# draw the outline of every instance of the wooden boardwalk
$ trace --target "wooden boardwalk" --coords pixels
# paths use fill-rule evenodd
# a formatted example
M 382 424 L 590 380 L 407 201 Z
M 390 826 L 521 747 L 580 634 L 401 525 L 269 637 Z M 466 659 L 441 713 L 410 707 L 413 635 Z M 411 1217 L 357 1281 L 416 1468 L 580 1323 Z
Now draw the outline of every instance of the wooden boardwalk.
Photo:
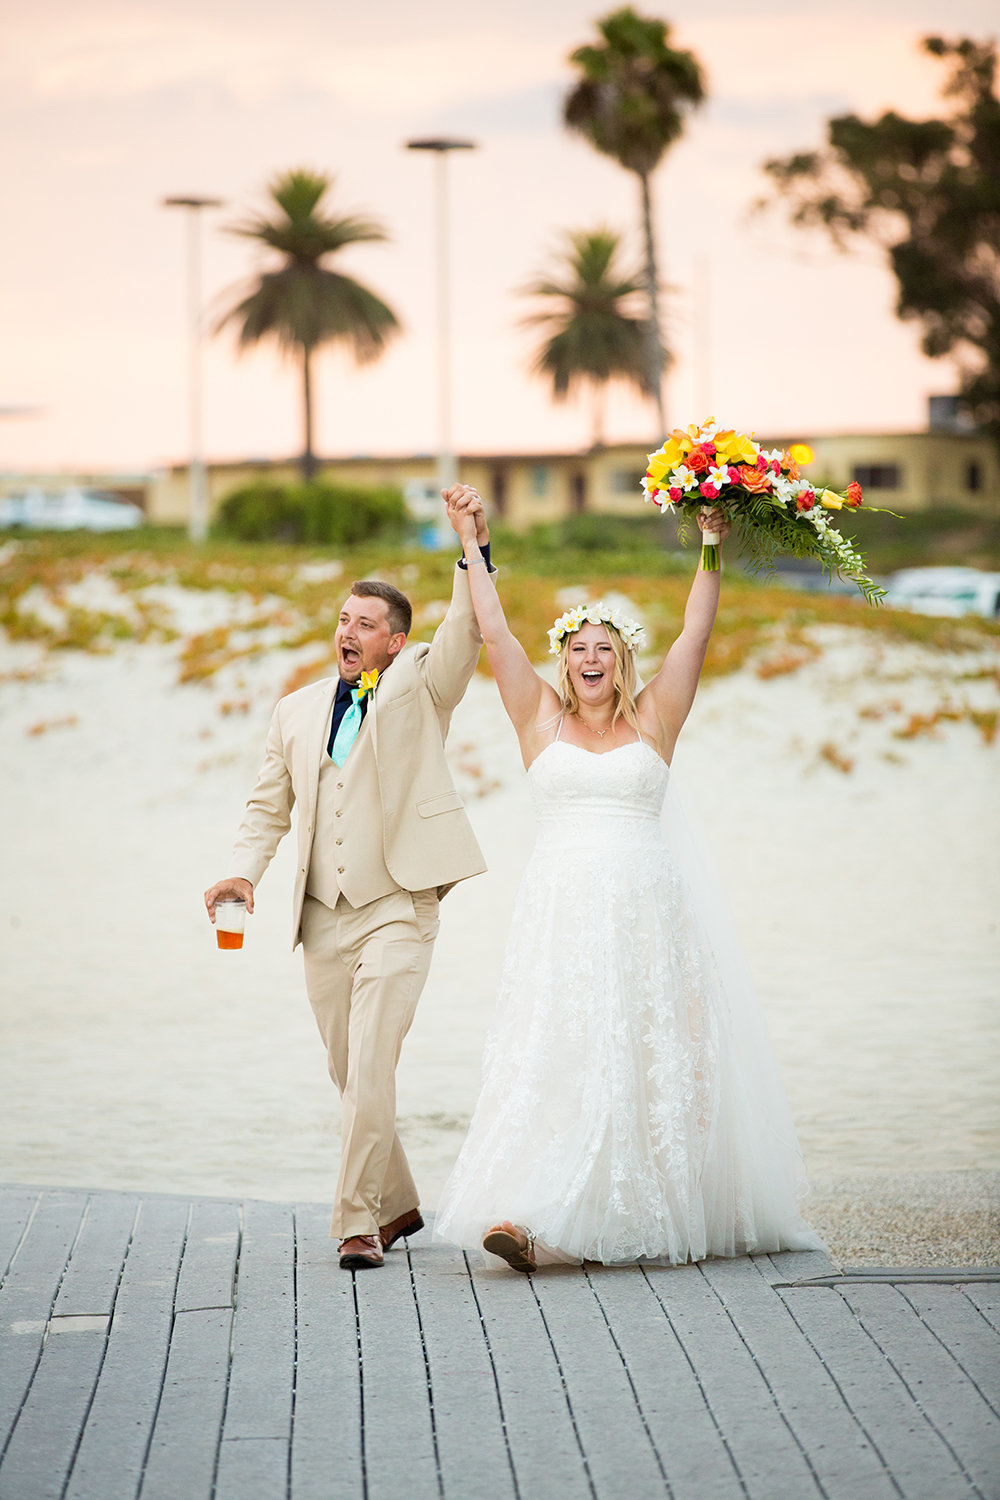
M 324 1206 L 8 1188 L 0 1194 L 0 1500 L 506 1500 L 739 1500 L 1000 1497 L 1000 1272 L 838 1274 L 821 1253 L 789 1254 L 679 1268 L 557 1268 L 529 1278 L 480 1266 L 422 1234 L 389 1253 L 384 1270 L 353 1275 L 339 1271 Z

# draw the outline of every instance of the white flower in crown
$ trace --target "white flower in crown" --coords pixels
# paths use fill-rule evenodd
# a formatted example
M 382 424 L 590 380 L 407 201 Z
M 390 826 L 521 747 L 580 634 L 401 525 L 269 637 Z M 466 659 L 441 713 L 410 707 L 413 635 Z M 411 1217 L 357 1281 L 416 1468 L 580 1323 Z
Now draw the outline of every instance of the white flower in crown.
M 606 605 L 604 600 L 577 606 L 560 616 L 548 632 L 551 654 L 559 654 L 563 639 L 578 632 L 584 623 L 611 625 L 617 630 L 627 648 L 635 652 L 646 644 L 645 630 L 638 622 L 627 617 L 617 610 Z

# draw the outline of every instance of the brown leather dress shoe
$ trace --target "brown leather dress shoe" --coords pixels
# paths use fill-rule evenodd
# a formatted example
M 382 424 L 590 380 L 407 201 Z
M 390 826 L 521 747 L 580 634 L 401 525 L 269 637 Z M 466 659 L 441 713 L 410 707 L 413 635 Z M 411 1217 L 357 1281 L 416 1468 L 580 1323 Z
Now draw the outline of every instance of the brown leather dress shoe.
M 383 1251 L 379 1236 L 375 1235 L 354 1236 L 343 1241 L 340 1246 L 340 1268 L 353 1270 L 382 1267 L 383 1263 Z
M 398 1217 L 389 1224 L 379 1229 L 379 1236 L 383 1249 L 388 1250 L 397 1240 L 406 1235 L 415 1234 L 425 1226 L 418 1207 Z

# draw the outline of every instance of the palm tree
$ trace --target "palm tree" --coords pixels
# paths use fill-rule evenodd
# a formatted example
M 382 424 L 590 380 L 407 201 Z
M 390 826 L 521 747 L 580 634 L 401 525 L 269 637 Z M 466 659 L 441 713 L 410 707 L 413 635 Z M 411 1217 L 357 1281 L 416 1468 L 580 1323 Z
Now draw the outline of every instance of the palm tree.
M 604 44 L 581 46 L 569 58 L 583 74 L 564 101 L 564 123 L 639 178 L 645 251 L 645 279 L 649 305 L 646 341 L 647 381 L 656 401 L 661 434 L 666 428 L 662 395 L 662 379 L 667 357 L 662 336 L 656 251 L 652 220 L 650 178 L 664 153 L 684 132 L 685 111 L 700 104 L 706 95 L 701 67 L 694 54 L 670 47 L 670 27 L 661 20 L 643 18 L 628 6 L 613 12 L 597 23 Z
M 281 214 L 269 218 L 262 214 L 230 227 L 230 233 L 262 243 L 282 255 L 282 261 L 236 291 L 236 301 L 217 320 L 215 332 L 235 324 L 241 348 L 272 339 L 282 351 L 300 359 L 303 385 L 304 433 L 302 472 L 306 482 L 316 474 L 316 461 L 313 449 L 313 354 L 323 343 L 347 342 L 358 364 L 376 360 L 401 324 L 387 303 L 353 278 L 330 268 L 324 261 L 349 244 L 387 240 L 387 234 L 376 221 L 356 216 L 332 217 L 323 212 L 322 201 L 333 183 L 326 174 L 300 169 L 277 175 L 268 185 L 269 196 Z
M 590 231 L 569 231 L 565 237 L 565 250 L 555 268 L 523 288 L 524 295 L 547 300 L 545 309 L 522 320 L 522 326 L 540 328 L 548 333 L 531 366 L 533 374 L 551 377 L 554 399 L 563 400 L 581 386 L 590 388 L 593 398 L 593 444 L 602 443 L 603 389 L 616 378 L 631 383 L 645 395 L 650 395 L 645 354 L 645 318 L 633 310 L 634 299 L 645 290 L 642 276 L 623 273 L 616 263 L 621 251 L 619 236 L 604 227 Z

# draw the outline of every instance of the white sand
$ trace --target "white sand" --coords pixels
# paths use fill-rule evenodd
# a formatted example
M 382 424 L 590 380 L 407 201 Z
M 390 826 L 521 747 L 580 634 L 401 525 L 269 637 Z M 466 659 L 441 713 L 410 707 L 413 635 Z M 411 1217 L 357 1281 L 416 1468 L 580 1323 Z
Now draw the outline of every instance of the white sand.
M 262 885 L 244 951 L 219 954 L 201 903 L 202 888 L 222 876 L 277 692 L 296 664 L 316 652 L 273 652 L 225 669 L 210 685 L 177 686 L 179 643 L 124 646 L 102 657 L 0 645 L 0 752 L 2 759 L 0 1178 L 11 1181 L 326 1200 L 337 1163 L 337 1106 L 289 940 L 292 843 L 287 839 Z M 957 657 L 880 644 L 861 631 L 824 630 L 822 655 L 796 672 L 762 681 L 751 669 L 702 686 L 676 762 L 740 926 L 771 1025 L 810 1171 L 820 1178 L 1000 1169 L 1000 1093 L 997 1089 L 1000 979 L 1000 740 L 989 746 L 972 723 L 943 723 L 934 736 L 893 737 L 909 715 L 951 702 L 996 710 L 1000 649 Z M 400 1119 L 428 1207 L 433 1205 L 475 1099 L 480 1055 L 516 881 L 532 837 L 530 808 L 513 738 L 489 679 L 477 678 L 455 719 L 448 748 L 491 870 L 447 897 L 435 962 L 399 1072 Z M 159 588 L 155 596 L 183 630 L 203 629 L 249 609 L 244 599 Z M 822 757 L 824 743 L 855 762 L 846 775 Z M 882 719 L 858 711 L 893 704 Z

